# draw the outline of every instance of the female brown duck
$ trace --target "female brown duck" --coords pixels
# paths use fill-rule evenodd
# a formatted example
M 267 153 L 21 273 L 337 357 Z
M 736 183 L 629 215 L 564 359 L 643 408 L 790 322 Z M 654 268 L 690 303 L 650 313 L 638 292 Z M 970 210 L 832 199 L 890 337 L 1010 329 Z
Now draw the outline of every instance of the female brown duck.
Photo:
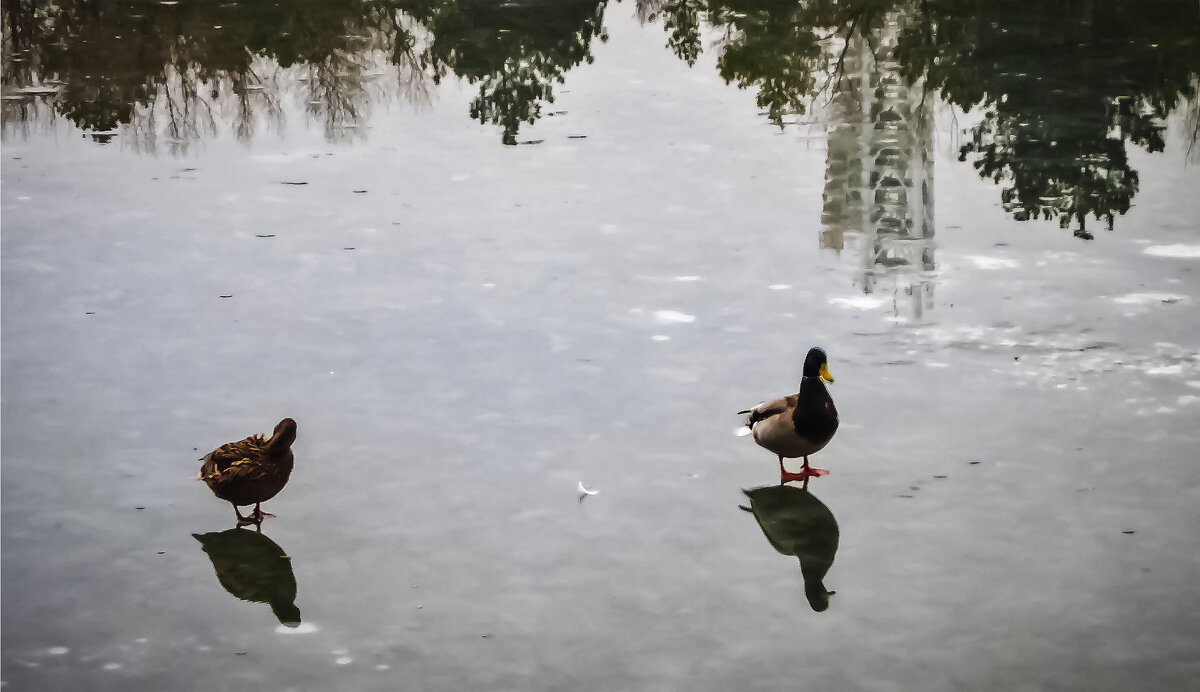
M 808 352 L 803 369 L 803 376 L 798 393 L 765 403 L 738 413 L 750 415 L 747 422 L 757 444 L 777 455 L 780 463 L 781 484 L 794 480 L 802 480 L 806 488 L 809 477 L 828 474 L 827 470 L 809 467 L 808 457 L 826 446 L 838 428 L 838 415 L 832 399 L 824 383 L 834 381 L 829 371 L 826 353 L 822 348 L 814 347 Z M 799 474 L 785 471 L 783 464 L 784 457 L 791 458 L 804 457 L 804 464 Z
M 275 428 L 272 436 L 254 435 L 237 442 L 224 444 L 204 457 L 200 475 L 216 496 L 233 504 L 239 525 L 260 524 L 264 518 L 275 515 L 262 512 L 260 505 L 275 496 L 286 485 L 293 467 L 294 460 L 291 446 L 296 439 L 297 425 L 292 418 L 284 418 Z M 237 506 L 255 505 L 254 511 L 247 517 L 242 516 Z

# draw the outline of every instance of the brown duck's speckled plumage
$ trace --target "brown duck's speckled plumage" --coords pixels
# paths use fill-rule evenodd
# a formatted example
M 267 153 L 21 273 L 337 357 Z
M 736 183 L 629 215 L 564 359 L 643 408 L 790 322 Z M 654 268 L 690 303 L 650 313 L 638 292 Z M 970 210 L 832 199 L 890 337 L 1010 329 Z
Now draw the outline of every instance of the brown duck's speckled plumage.
M 272 436 L 254 435 L 237 442 L 224 444 L 204 457 L 200 475 L 216 496 L 237 506 L 258 504 L 272 498 L 286 485 L 293 467 L 294 459 L 291 446 L 296 437 L 296 422 L 290 418 L 285 418 L 275 428 Z

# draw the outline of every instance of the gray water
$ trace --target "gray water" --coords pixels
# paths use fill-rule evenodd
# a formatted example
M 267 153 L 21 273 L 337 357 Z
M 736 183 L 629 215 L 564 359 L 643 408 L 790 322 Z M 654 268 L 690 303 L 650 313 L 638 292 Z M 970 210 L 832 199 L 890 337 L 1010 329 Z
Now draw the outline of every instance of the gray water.
M 571 69 L 540 117 L 503 146 L 495 125 L 466 117 L 477 88 L 449 76 L 422 101 L 376 99 L 349 134 L 336 135 L 291 100 L 279 128 L 239 141 L 223 123 L 211 136 L 148 148 L 126 127 L 103 145 L 60 115 L 6 123 L 3 151 L 3 685 L 10 690 L 1185 690 L 1200 676 L 1200 463 L 1199 179 L 1183 109 L 1165 121 L 1163 152 L 1127 146 L 1141 185 L 1111 233 L 1093 218 L 1088 241 L 1045 221 L 1018 222 L 993 183 L 957 157 L 977 116 L 929 98 L 913 190 L 928 190 L 901 239 L 885 251 L 830 200 L 839 123 L 835 100 L 780 130 L 760 110 L 755 91 L 724 82 L 716 68 L 718 31 L 691 67 L 663 48 L 664 34 L 624 5 L 609 5 L 593 60 Z M 799 561 L 771 547 L 742 490 L 776 484 L 776 458 L 740 434 L 738 410 L 795 390 L 805 350 L 817 343 L 828 351 L 842 427 L 813 463 L 832 471 L 808 487 L 836 521 L 836 554 L 823 583 L 836 593 L 823 613 L 807 601 Z M 262 588 L 289 594 L 286 551 L 302 625 L 286 627 L 268 604 L 231 595 L 195 536 L 233 528 L 232 509 L 195 480 L 199 457 L 219 444 L 269 430 L 285 415 L 299 422 L 295 472 L 261 527 Z

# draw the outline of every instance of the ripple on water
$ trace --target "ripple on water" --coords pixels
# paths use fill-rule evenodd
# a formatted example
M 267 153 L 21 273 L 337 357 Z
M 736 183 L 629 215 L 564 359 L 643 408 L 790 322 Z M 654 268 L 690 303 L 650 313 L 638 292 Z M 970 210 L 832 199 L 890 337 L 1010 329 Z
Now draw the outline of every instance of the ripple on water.
M 1143 253 L 1153 256 L 1160 257 L 1191 259 L 1200 259 L 1200 245 L 1174 244 L 1168 245 L 1153 245 L 1144 249 Z
M 696 317 L 692 315 L 673 310 L 658 310 L 654 312 L 655 319 L 660 323 L 666 324 L 679 323 L 691 323 L 695 321 Z
M 293 635 L 298 634 L 307 634 L 316 632 L 318 628 L 313 623 L 303 622 L 293 627 L 281 624 L 276 627 L 274 631 L 279 634 Z
M 889 298 L 885 298 L 867 295 L 857 295 L 853 297 L 836 297 L 829 299 L 831 304 L 853 309 L 868 310 L 876 309 L 886 305 L 891 302 Z
M 990 270 L 1011 269 L 1019 266 L 1017 261 L 1005 258 L 986 256 L 968 256 L 967 259 L 974 263 L 979 269 Z
M 1179 294 L 1156 292 L 1143 292 L 1139 293 L 1132 293 L 1126 294 L 1113 298 L 1113 302 L 1118 304 L 1127 305 L 1171 304 L 1186 300 L 1189 296 Z

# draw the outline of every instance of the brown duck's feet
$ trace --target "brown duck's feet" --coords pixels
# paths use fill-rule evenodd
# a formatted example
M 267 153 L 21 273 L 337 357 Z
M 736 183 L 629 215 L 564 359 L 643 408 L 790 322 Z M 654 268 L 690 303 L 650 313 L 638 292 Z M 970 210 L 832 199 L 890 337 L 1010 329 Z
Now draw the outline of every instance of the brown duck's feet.
M 251 513 L 249 518 L 257 523 L 261 523 L 265 518 L 269 517 L 273 517 L 277 516 L 271 513 L 263 512 L 260 508 L 256 506 L 255 510 Z
M 265 518 L 270 517 L 275 517 L 276 515 L 262 511 L 257 506 L 249 515 L 243 516 L 235 510 L 237 514 L 238 520 L 237 524 L 239 527 L 249 525 L 260 525 Z

